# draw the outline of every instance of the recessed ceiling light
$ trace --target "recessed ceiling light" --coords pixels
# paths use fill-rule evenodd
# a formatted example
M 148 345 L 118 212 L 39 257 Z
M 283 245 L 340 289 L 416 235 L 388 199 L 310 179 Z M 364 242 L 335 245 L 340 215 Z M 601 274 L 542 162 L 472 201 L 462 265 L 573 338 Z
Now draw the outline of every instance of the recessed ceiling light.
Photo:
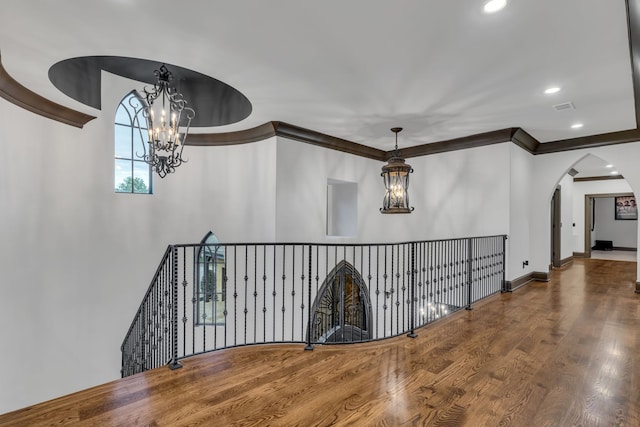
M 487 13 L 493 13 L 498 11 L 502 9 L 506 6 L 507 0 L 491 0 L 484 4 L 484 12 Z
M 560 88 L 558 87 L 549 87 L 543 92 L 546 94 L 554 94 L 560 91 Z
M 582 128 L 584 125 L 581 123 L 576 123 L 570 126 L 572 127 L 570 128 L 575 129 Z
M 612 164 L 608 164 L 604 167 L 608 168 L 612 168 L 614 166 Z
M 614 175 L 618 175 L 618 171 L 614 171 L 610 172 L 610 174 Z

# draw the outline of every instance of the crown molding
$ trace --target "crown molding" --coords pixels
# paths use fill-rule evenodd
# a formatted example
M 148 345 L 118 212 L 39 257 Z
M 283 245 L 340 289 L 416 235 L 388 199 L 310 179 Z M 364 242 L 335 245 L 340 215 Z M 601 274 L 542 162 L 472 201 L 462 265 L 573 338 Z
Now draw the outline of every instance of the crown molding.
M 80 128 L 95 117 L 69 108 L 53 102 L 33 92 L 22 85 L 10 76 L 2 64 L 0 53 L 0 96 L 9 102 L 24 109 L 47 118 L 61 122 L 65 124 Z
M 385 151 L 343 139 L 282 122 L 277 121 L 273 123 L 276 130 L 276 135 L 295 140 L 343 152 L 381 161 L 386 160 L 387 153 Z
M 579 178 L 574 177 L 573 180 L 575 182 L 583 182 L 594 181 L 611 180 L 624 179 L 624 176 L 620 175 L 617 175 L 613 176 L 605 176 L 583 177 L 577 177 Z
M 416 157 L 446 152 L 466 149 L 505 142 L 510 142 L 512 138 L 513 129 L 508 128 L 506 129 L 498 130 L 454 139 L 445 141 L 441 141 L 403 148 L 400 152 L 404 158 Z M 385 156 L 385 160 L 391 157 L 393 151 L 388 151 Z
M 274 126 L 274 122 L 268 122 L 264 124 L 250 129 L 233 132 L 219 133 L 190 133 L 184 145 L 199 146 L 219 146 L 244 144 L 264 140 L 276 136 L 276 130 Z
M 579 149 L 590 148 L 640 141 L 640 129 L 630 129 L 628 130 L 575 138 L 543 143 L 539 145 L 534 154 L 546 154 Z
M 185 145 L 208 146 L 235 145 L 253 142 L 277 136 L 355 155 L 376 160 L 384 161 L 387 155 L 385 151 L 315 131 L 279 121 L 272 121 L 250 129 L 224 133 L 190 133 Z

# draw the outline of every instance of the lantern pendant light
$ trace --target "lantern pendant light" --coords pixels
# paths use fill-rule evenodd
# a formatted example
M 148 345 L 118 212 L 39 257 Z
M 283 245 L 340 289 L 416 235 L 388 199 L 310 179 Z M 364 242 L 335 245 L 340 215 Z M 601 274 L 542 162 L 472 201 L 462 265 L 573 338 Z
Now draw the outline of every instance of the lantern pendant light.
M 409 206 L 408 185 L 409 187 L 409 174 L 413 172 L 412 168 L 400 155 L 397 142 L 398 134 L 403 129 L 399 127 L 395 127 L 390 130 L 395 133 L 395 149 L 387 164 L 383 166 L 381 175 L 383 179 L 385 187 L 385 193 L 383 201 L 383 206 L 379 211 L 385 214 L 406 213 L 410 213 L 415 209 Z
M 174 173 L 176 168 L 186 161 L 182 156 L 182 154 L 191 122 L 195 115 L 195 110 L 186 106 L 187 102 L 174 86 L 169 85 L 174 76 L 164 64 L 154 72 L 157 78 L 157 82 L 150 91 L 144 87 L 144 102 L 143 113 L 147 123 L 148 139 L 148 150 L 143 146 L 144 152 L 140 157 L 163 179 L 167 174 Z

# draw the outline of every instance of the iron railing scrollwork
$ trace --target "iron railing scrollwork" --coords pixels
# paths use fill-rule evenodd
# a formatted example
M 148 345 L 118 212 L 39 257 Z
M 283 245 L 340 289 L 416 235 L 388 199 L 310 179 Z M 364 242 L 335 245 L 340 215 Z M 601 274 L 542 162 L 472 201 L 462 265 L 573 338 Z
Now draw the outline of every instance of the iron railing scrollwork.
M 462 308 L 470 309 L 476 301 L 504 290 L 506 235 L 386 244 L 321 244 L 299 243 L 186 244 L 169 246 L 166 251 L 121 346 L 123 377 L 168 364 L 172 368 L 180 367 L 180 360 L 189 356 L 225 348 L 264 343 L 301 343 L 310 351 L 316 344 L 374 341 L 404 334 L 415 338 L 417 329 Z M 204 247 L 209 257 L 202 257 Z

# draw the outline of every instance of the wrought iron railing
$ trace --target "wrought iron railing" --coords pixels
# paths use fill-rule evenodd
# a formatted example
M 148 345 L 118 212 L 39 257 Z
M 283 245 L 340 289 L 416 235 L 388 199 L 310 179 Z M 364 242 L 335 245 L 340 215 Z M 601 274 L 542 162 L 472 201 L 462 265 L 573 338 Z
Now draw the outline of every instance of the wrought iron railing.
M 231 347 L 267 343 L 301 343 L 311 350 L 315 344 L 372 341 L 404 334 L 415 336 L 416 329 L 462 308 L 471 308 L 472 303 L 505 289 L 505 235 L 495 236 L 385 244 L 308 244 L 304 243 L 208 244 L 173 245 L 168 247 L 122 345 L 122 377 L 168 364 L 172 369 L 180 366 L 179 359 L 205 352 Z

